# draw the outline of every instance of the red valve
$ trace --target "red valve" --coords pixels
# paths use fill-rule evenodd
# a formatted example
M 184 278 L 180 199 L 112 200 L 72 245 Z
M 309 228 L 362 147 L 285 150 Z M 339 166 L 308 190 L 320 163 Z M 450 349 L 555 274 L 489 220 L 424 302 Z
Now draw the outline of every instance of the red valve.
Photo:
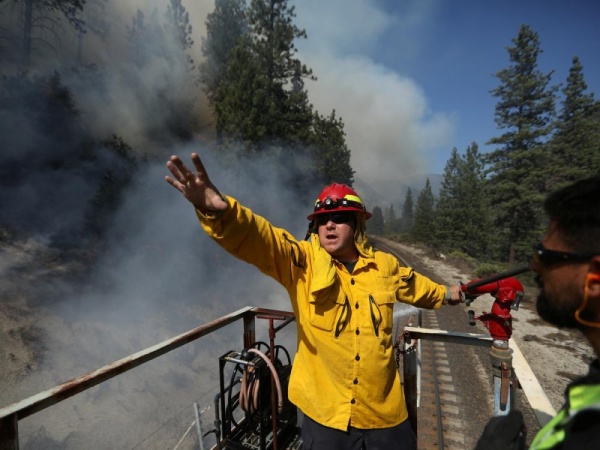
M 474 324 L 473 320 L 479 320 L 485 325 L 493 339 L 506 341 L 511 338 L 512 330 L 512 317 L 510 311 L 512 309 L 517 310 L 524 294 L 523 286 L 520 281 L 511 276 L 529 270 L 529 267 L 523 267 L 507 272 L 477 280 L 461 285 L 461 289 L 465 296 L 468 304 L 480 295 L 489 294 L 493 296 L 495 300 L 490 313 L 485 312 L 476 318 L 471 310 L 469 313 L 470 323 Z

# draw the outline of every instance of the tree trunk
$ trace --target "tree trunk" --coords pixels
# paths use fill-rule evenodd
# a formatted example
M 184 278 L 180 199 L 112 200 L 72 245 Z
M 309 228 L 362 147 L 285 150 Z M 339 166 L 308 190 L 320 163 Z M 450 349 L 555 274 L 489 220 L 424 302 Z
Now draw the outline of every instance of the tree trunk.
M 33 22 L 33 18 L 34 0 L 25 0 L 23 35 L 22 58 L 22 65 L 24 69 L 28 69 L 30 64 L 31 46 Z

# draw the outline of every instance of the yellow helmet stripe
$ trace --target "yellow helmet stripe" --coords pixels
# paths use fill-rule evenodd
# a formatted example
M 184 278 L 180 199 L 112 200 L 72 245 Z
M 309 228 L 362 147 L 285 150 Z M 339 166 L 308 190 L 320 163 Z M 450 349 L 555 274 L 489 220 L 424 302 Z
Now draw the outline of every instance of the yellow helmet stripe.
M 349 200 L 362 204 L 362 202 L 360 198 L 358 196 L 347 194 L 344 198 L 348 200 Z

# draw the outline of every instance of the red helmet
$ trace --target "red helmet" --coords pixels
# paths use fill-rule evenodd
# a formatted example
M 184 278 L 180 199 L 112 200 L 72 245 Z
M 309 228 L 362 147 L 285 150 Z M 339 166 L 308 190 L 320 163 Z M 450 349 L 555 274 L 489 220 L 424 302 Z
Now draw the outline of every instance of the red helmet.
M 352 189 L 346 185 L 342 184 L 333 183 L 322 190 L 315 202 L 314 212 L 306 217 L 312 221 L 316 215 L 329 213 L 335 211 L 352 211 L 364 214 L 367 220 L 373 215 L 365 209 L 365 207 L 357 193 Z

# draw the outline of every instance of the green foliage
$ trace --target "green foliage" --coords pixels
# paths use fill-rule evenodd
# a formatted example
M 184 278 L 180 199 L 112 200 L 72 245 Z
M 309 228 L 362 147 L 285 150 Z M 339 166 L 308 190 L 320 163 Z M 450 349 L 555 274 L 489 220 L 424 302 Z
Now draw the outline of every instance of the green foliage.
M 138 164 L 137 160 L 133 154 L 133 149 L 119 136 L 114 135 L 100 144 L 116 157 L 111 166 L 105 169 L 101 177 L 99 185 L 94 196 L 90 201 L 90 208 L 86 217 L 88 230 L 100 235 L 106 230 L 109 225 L 115 211 L 117 211 L 122 199 L 123 193 L 130 184 L 137 169 Z
M 426 244 L 432 244 L 434 240 L 435 203 L 435 200 L 433 195 L 429 178 L 427 178 L 425 186 L 419 194 L 415 208 L 414 221 L 414 225 L 412 229 L 411 234 L 416 241 Z
M 506 130 L 502 135 L 490 139 L 489 143 L 500 146 L 487 155 L 490 199 L 494 206 L 493 228 L 504 244 L 495 257 L 513 262 L 521 261 L 530 256 L 530 245 L 538 234 L 542 218 L 541 205 L 544 192 L 544 143 L 550 132 L 554 113 L 554 95 L 556 88 L 548 87 L 551 74 L 543 74 L 537 68 L 537 58 L 541 51 L 538 36 L 529 26 L 523 25 L 508 51 L 511 65 L 496 74 L 501 83 L 491 94 L 499 99 L 495 111 L 495 119 L 500 129 Z
M 551 74 L 543 74 L 537 68 L 537 58 L 541 51 L 537 34 L 527 26 L 522 27 L 508 50 L 511 66 L 496 73 L 502 84 L 491 92 L 499 99 L 496 109 L 496 121 L 503 134 L 489 141 L 499 147 L 485 156 L 479 154 L 475 143 L 468 147 L 464 157 L 454 148 L 447 163 L 436 211 L 435 245 L 438 250 L 447 252 L 452 249 L 484 261 L 475 271 L 481 277 L 500 272 L 517 263 L 527 263 L 531 258 L 531 244 L 538 240 L 543 231 L 545 218 L 541 209 L 543 200 L 549 192 L 579 179 L 600 173 L 600 105 L 587 90 L 581 62 L 575 56 L 562 92 L 564 100 L 558 116 L 554 118 L 554 108 L 556 87 L 549 86 Z
M 296 56 L 295 40 L 307 37 L 306 33 L 293 24 L 295 16 L 294 7 L 289 7 L 287 0 L 253 0 L 247 9 L 242 1 L 217 1 L 215 11 L 209 15 L 207 22 L 207 37 L 203 43 L 203 51 L 207 59 L 199 68 L 209 101 L 214 110 L 217 141 L 221 152 L 227 152 L 241 142 L 248 154 L 271 152 L 275 149 L 279 156 L 277 160 L 296 173 L 294 185 L 305 185 L 309 180 L 321 184 L 335 182 L 353 185 L 354 172 L 350 164 L 350 151 L 346 146 L 343 120 L 333 110 L 329 116 L 322 116 L 312 108 L 303 82 L 307 79 L 315 79 L 311 71 Z
M 226 82 L 226 68 L 229 62 L 232 50 L 240 43 L 242 38 L 248 34 L 249 26 L 246 16 L 246 0 L 215 0 L 215 10 L 208 15 L 205 23 L 207 32 L 206 36 L 202 41 L 202 52 L 205 60 L 199 66 L 200 79 L 210 104 L 213 108 L 220 103 L 219 91 L 221 84 Z M 218 141 L 220 141 L 221 127 L 217 119 L 216 129 Z
M 376 235 L 383 235 L 384 231 L 384 222 L 383 211 L 379 206 L 375 206 L 372 211 L 372 216 L 367 223 L 368 227 L 368 233 Z
M 333 182 L 345 184 L 352 186 L 354 179 L 354 171 L 350 164 L 350 150 L 346 147 L 345 138 L 344 125 L 341 118 L 336 118 L 335 109 L 328 117 L 324 117 L 315 112 L 313 118 L 310 138 L 309 139 L 312 144 L 315 167 L 315 171 L 318 179 L 323 184 L 329 184 Z
M 253 0 L 246 12 L 247 22 L 251 32 L 239 38 L 236 45 L 229 51 L 223 77 L 218 86 L 216 97 L 219 101 L 215 109 L 218 127 L 222 130 L 224 137 L 244 142 L 251 150 L 259 151 L 266 145 L 278 145 L 282 142 L 298 142 L 308 138 L 313 116 L 303 84 L 303 78 L 312 78 L 312 71 L 302 64 L 295 56 L 297 51 L 294 45 L 295 39 L 306 37 L 306 33 L 293 25 L 294 7 L 289 8 L 286 0 Z
M 489 245 L 490 209 L 485 186 L 486 182 L 483 172 L 483 162 L 476 143 L 472 143 L 467 149 L 464 156 L 460 155 L 455 147 L 446 165 L 435 216 L 435 245 L 442 251 L 459 250 L 473 257 L 480 257 L 486 255 Z
M 587 87 L 583 73 L 583 67 L 578 57 L 574 57 L 566 83 L 563 89 L 564 99 L 560 113 L 556 122 L 556 133 L 548 145 L 549 161 L 546 179 L 546 190 L 554 190 L 580 179 L 600 173 L 600 116 L 598 112 L 598 103 L 594 101 L 594 95 L 586 93 Z
M 478 263 L 477 259 L 461 251 L 454 250 L 446 255 L 446 258 L 449 262 L 458 263 L 457 265 L 465 265 L 471 268 L 475 267 Z
M 399 231 L 403 232 L 407 232 L 411 230 L 414 224 L 414 203 L 412 191 L 409 186 L 406 193 L 402 209 L 402 213 L 400 219 L 399 227 Z
M 384 219 L 384 230 L 386 237 L 396 233 L 400 232 L 399 221 L 393 204 L 389 204 L 391 205 L 385 210 Z
M 458 212 L 462 205 L 468 200 L 461 195 L 460 188 L 459 167 L 461 163 L 461 158 L 456 148 L 452 148 L 450 159 L 446 163 L 444 171 L 444 177 L 441 185 L 437 210 L 435 221 L 435 241 L 436 245 L 441 251 L 446 252 L 453 249 L 457 249 L 464 242 L 466 237 L 461 228 L 461 222 L 464 218 Z
M 502 263 L 496 262 L 484 262 L 478 265 L 477 265 L 474 271 L 474 275 L 479 278 L 483 278 L 503 272 L 507 270 L 507 265 Z
M 190 23 L 189 14 L 184 6 L 182 5 L 181 0 L 170 0 L 165 15 L 166 22 L 165 27 L 166 32 L 174 41 L 179 46 L 179 50 L 185 53 L 185 57 L 191 69 L 194 69 L 194 62 L 190 55 L 184 52 L 192 48 L 194 42 L 191 37 L 192 31 L 192 26 Z

